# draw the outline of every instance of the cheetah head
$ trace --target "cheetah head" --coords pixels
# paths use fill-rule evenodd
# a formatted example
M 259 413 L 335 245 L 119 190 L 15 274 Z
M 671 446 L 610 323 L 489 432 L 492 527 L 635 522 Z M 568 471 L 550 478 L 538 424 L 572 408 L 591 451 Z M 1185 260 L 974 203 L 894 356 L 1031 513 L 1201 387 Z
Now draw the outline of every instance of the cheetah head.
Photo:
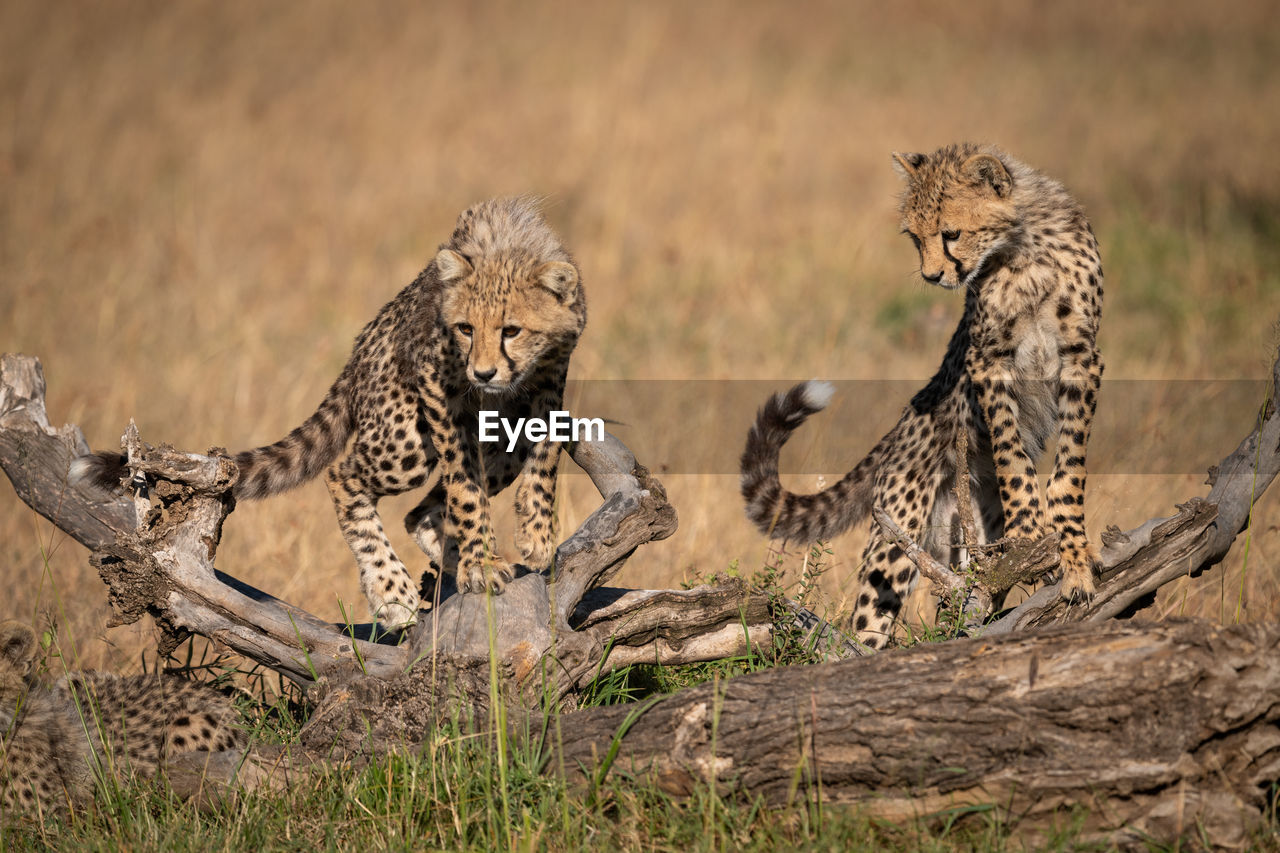
M 1017 215 L 1013 201 L 1014 179 L 1000 158 L 990 151 L 970 144 L 945 147 L 930 155 L 893 153 L 895 166 L 908 183 L 901 205 L 901 230 L 911 238 L 919 253 L 921 275 L 926 281 L 950 289 L 971 286 L 982 273 L 999 261 L 1001 253 L 1011 245 Z
M 583 309 L 578 270 L 572 263 L 562 260 L 542 261 L 526 252 L 498 253 L 490 256 L 470 257 L 450 248 L 441 249 L 434 261 L 439 279 L 445 286 L 440 319 L 464 361 L 467 378 L 475 388 L 485 393 L 506 394 L 518 389 L 523 379 L 550 354 L 560 352 L 565 345 L 573 346 L 582 327 Z
M 0 621 L 0 733 L 12 725 L 20 701 L 28 687 L 38 647 L 35 632 L 27 625 L 11 620 Z

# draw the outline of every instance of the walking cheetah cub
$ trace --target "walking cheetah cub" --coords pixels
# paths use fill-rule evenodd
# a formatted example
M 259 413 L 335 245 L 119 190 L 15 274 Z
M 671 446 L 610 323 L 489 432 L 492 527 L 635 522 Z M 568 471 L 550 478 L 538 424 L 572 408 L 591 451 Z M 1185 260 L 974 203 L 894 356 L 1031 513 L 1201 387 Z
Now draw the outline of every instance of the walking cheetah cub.
M 438 466 L 441 479 L 405 518 L 406 527 L 430 560 L 424 589 L 444 565 L 444 536 L 458 544 L 458 588 L 463 592 L 501 591 L 514 574 L 513 567 L 496 552 L 487 500 L 522 475 L 514 502 L 519 525 L 515 540 L 526 565 L 541 572 L 552 565 L 555 547 L 552 517 L 560 443 L 547 439 L 531 443 L 524 435 L 509 453 L 504 442 L 479 444 L 478 411 L 495 409 L 503 419 L 542 417 L 561 407 L 569 359 L 586 322 L 586 306 L 577 266 L 529 199 L 488 200 L 461 213 L 452 236 L 418 278 L 384 306 L 357 338 L 350 360 L 314 414 L 281 441 L 234 456 L 241 474 L 233 488 L 236 498 L 260 499 L 293 488 L 328 468 L 327 481 L 342 531 L 359 565 L 361 585 L 376 618 L 392 630 L 414 624 L 420 603 L 417 588 L 386 537 L 376 506 L 379 499 L 423 486 Z M 116 486 L 125 472 L 119 454 L 99 454 L 78 459 L 75 476 L 103 486 Z
M 38 646 L 35 633 L 27 625 L 8 620 L 0 622 L 0 793 L 10 816 L 20 811 L 54 813 L 85 805 L 91 799 L 96 774 L 133 772 L 149 778 L 161 769 L 166 759 L 184 752 L 212 752 L 243 747 L 243 735 L 234 725 L 237 715 L 226 697 L 206 685 L 170 677 L 119 677 L 105 673 L 86 672 L 69 674 L 47 688 L 35 683 L 34 672 Z
M 741 488 L 749 518 L 769 536 L 807 542 L 832 537 L 858 522 L 876 505 L 940 560 L 952 559 L 956 510 L 953 494 L 958 430 L 968 431 L 970 492 L 986 542 L 1006 535 L 1036 539 L 1049 529 L 1059 533 L 1063 596 L 1090 596 L 1096 558 L 1086 539 L 1084 523 L 1085 455 L 1103 365 L 1096 346 L 1103 281 L 1098 245 L 1080 205 L 1056 182 L 993 147 L 960 143 L 929 154 L 892 155 L 907 184 L 900 209 L 902 229 L 919 251 L 921 274 L 927 282 L 964 291 L 965 310 L 936 375 L 912 399 L 895 427 L 840 481 L 815 494 L 794 494 L 780 487 L 777 457 L 790 434 L 829 401 L 831 389 L 822 383 L 805 383 L 770 399 L 758 413 L 741 460 Z M 872 648 L 883 645 L 917 575 L 914 565 L 873 524 L 857 578 L 859 592 L 851 619 L 860 640 Z M 1054 466 L 1042 503 L 1035 465 L 1049 441 L 1056 438 Z

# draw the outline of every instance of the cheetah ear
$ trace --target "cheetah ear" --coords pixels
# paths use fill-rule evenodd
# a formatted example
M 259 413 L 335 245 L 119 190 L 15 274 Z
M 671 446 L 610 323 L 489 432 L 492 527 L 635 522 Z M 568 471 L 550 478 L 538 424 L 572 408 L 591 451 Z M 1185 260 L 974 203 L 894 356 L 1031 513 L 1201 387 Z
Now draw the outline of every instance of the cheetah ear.
M 578 283 L 578 272 L 572 264 L 564 261 L 549 261 L 539 266 L 535 271 L 534 276 L 538 283 L 549 290 L 563 301 L 567 300 L 573 293 Z
M 990 187 L 1000 197 L 1007 197 L 1012 188 L 1013 180 L 1003 163 L 997 158 L 989 154 L 977 154 L 966 161 L 962 168 L 962 173 L 973 185 Z
M 894 166 L 901 176 L 907 179 L 915 177 L 919 168 L 925 160 L 925 155 L 917 153 L 913 153 L 901 154 L 893 151 L 892 156 Z
M 448 283 L 465 277 L 473 271 L 473 267 L 470 261 L 463 255 L 451 249 L 443 248 L 438 253 L 435 259 L 435 263 L 440 282 Z
M 7 660 L 15 667 L 25 669 L 34 657 L 36 644 L 36 636 L 33 630 L 27 625 L 11 620 L 0 621 L 0 656 Z

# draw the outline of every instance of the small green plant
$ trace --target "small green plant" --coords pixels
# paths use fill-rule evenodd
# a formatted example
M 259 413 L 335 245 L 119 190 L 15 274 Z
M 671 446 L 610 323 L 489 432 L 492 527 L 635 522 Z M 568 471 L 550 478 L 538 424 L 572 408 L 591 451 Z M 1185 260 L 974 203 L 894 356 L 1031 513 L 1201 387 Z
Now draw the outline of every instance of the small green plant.
M 972 615 L 968 609 L 970 598 L 977 584 L 977 580 L 972 564 L 962 567 L 953 567 L 964 582 L 959 589 L 949 592 L 942 601 L 938 609 L 931 635 L 931 641 L 939 642 L 965 636 L 971 628 Z
M 640 700 L 656 694 L 664 694 L 715 679 L 726 679 L 742 674 L 780 666 L 818 663 L 827 659 L 827 650 L 818 634 L 801 626 L 796 619 L 796 607 L 825 609 L 820 599 L 819 581 L 829 567 L 828 560 L 832 552 L 823 542 L 817 542 L 805 553 L 797 579 L 790 589 L 785 584 L 785 555 L 775 551 L 760 569 L 744 578 L 736 560 L 722 573 L 703 576 L 700 581 L 708 584 L 735 581 L 741 583 L 745 589 L 766 596 L 772 620 L 772 640 L 768 647 L 762 648 L 748 643 L 744 654 L 714 661 L 666 667 L 660 663 L 634 665 L 607 672 L 600 672 L 584 691 L 581 702 L 583 706 L 613 704 Z M 685 582 L 684 589 L 696 584 Z

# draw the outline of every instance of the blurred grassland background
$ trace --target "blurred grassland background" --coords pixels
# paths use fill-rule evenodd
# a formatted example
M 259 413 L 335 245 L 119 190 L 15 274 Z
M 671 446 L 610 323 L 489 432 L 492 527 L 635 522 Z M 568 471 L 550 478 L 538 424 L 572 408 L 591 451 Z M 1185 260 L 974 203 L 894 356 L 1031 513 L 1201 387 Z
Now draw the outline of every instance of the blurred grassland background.
M 79 423 L 95 447 L 112 448 L 131 416 L 148 440 L 199 451 L 216 444 L 235 450 L 275 440 L 311 413 L 340 369 L 361 326 L 424 266 L 466 205 L 497 194 L 536 193 L 583 269 L 591 316 L 571 374 L 579 380 L 759 380 L 760 396 L 729 407 L 659 394 L 617 430 L 664 479 L 682 520 L 677 535 L 636 555 L 615 583 L 669 586 L 738 564 L 747 573 L 767 560 L 767 544 L 743 519 L 736 476 L 688 461 L 688 445 L 737 453 L 762 392 L 803 378 L 925 380 L 935 368 L 962 306 L 958 297 L 922 283 L 911 244 L 898 234 L 892 150 L 926 150 L 957 140 L 991 141 L 1064 182 L 1086 206 L 1102 246 L 1108 282 L 1101 339 L 1109 380 L 1258 380 L 1268 373 L 1280 308 L 1280 6 L 1273 2 L 840 2 L 450 3 L 58 2 L 6 0 L 0 15 L 0 344 L 43 359 L 52 421 Z M 1202 465 L 1235 447 L 1262 401 L 1244 394 L 1175 416 L 1160 407 L 1160 384 L 1137 407 L 1121 382 L 1105 386 L 1096 443 L 1122 427 L 1160 465 L 1137 472 L 1115 465 L 1090 477 L 1087 509 L 1093 538 L 1109 523 L 1126 529 L 1204 489 Z M 226 525 L 221 568 L 329 619 L 365 611 L 353 563 L 320 482 L 267 502 L 241 505 Z M 89 666 L 129 667 L 151 640 L 146 625 L 106 630 L 105 591 L 81 548 L 21 504 L 7 485 L 0 489 L 0 557 L 10 617 L 55 612 Z M 1221 567 L 1168 589 L 1152 612 L 1230 620 L 1280 617 L 1280 497 L 1268 493 L 1258 506 L 1247 555 L 1243 536 Z M 913 383 L 898 396 L 852 399 L 862 384 L 846 383 L 839 406 L 798 433 L 783 458 L 800 468 L 816 442 L 858 432 L 829 474 L 841 474 L 897 417 Z M 861 530 L 834 541 L 823 590 L 839 608 L 861 548 Z M 572 528 L 598 503 L 585 476 L 568 476 L 561 496 L 561 524 Z M 400 525 L 411 498 L 383 502 L 392 539 L 416 573 L 423 561 Z M 504 548 L 511 550 L 509 499 L 498 518 Z M 617 417 L 605 393 L 586 414 Z M 813 475 L 791 477 L 793 487 L 813 488 Z

